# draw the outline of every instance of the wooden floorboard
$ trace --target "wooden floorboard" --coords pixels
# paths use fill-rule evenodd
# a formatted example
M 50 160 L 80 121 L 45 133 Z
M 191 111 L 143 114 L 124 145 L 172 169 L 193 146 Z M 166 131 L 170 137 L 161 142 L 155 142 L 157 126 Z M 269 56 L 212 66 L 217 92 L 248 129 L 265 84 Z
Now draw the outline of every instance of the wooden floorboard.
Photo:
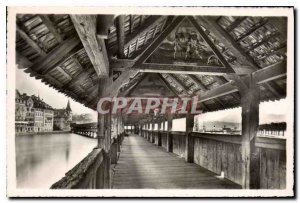
M 149 142 L 144 138 L 133 134 L 128 137 L 125 137 L 121 150 L 120 159 L 113 169 L 114 172 L 113 177 L 113 189 L 169 189 L 173 188 L 182 189 L 186 189 L 190 188 L 197 189 L 231 189 L 240 188 L 240 186 L 229 181 L 217 178 L 215 174 L 193 163 L 186 163 L 183 158 L 181 158 L 174 154 L 166 152 L 162 147 L 159 147 L 154 144 Z

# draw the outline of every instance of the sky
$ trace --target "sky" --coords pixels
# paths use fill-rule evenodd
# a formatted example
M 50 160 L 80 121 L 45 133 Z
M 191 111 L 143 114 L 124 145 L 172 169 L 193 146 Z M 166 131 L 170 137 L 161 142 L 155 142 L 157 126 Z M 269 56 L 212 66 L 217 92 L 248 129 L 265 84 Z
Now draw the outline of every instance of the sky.
M 16 69 L 16 88 L 22 93 L 26 93 L 30 95 L 34 94 L 40 96 L 43 100 L 54 108 L 65 108 L 67 104 L 68 99 L 70 99 L 71 108 L 74 114 L 89 113 L 93 115 L 93 120 L 96 121 L 97 117 L 97 113 L 93 110 L 90 109 L 75 101 L 54 89 L 48 86 L 39 80 L 36 79 L 29 76 L 29 74 L 25 73 L 20 69 Z M 281 122 L 286 121 L 286 114 L 288 105 L 286 99 L 281 100 L 272 102 L 262 102 L 260 105 L 260 124 L 266 123 L 277 122 Z M 234 108 L 225 110 L 203 114 L 197 116 L 200 121 L 223 121 L 237 123 L 241 123 L 241 108 Z M 173 130 L 180 129 L 185 129 L 185 119 L 177 119 L 173 125 L 176 128 Z

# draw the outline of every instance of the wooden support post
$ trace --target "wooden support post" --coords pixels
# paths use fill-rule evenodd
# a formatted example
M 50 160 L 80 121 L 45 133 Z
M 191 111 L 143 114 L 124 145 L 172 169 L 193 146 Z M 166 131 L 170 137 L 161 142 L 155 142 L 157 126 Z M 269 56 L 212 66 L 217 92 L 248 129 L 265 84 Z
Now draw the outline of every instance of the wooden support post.
M 162 145 L 162 142 L 161 135 L 162 137 L 161 132 L 161 119 L 158 123 L 158 138 L 157 145 L 160 146 Z
M 143 126 L 140 122 L 139 124 L 139 135 L 142 136 L 142 128 Z
M 242 160 L 243 164 L 242 171 L 242 187 L 246 189 L 250 189 L 251 188 L 255 189 L 259 188 L 260 184 L 260 169 L 259 162 L 260 164 L 259 156 L 260 158 L 258 148 L 255 148 L 255 140 L 258 127 L 259 123 L 259 107 L 260 91 L 258 86 L 253 81 L 251 77 L 242 88 L 239 84 L 239 90 L 241 95 L 242 117 Z
M 149 142 L 150 138 L 150 123 L 148 123 L 147 126 L 147 139 Z
M 97 182 L 96 185 L 100 186 L 106 189 L 110 189 L 111 185 L 111 173 L 110 175 L 111 167 L 110 147 L 111 145 L 111 113 L 103 114 L 98 113 L 98 126 L 97 124 L 98 132 L 98 148 L 102 148 L 103 150 L 103 168 L 102 166 L 100 170 L 98 170 L 99 173 L 103 173 L 102 175 L 100 174 L 99 175 L 100 178 L 97 178 Z M 102 109 L 109 110 L 110 110 L 111 106 L 111 105 L 110 101 L 102 106 Z M 99 87 L 99 92 L 100 94 L 102 90 L 101 87 Z M 101 81 L 104 82 L 106 81 Z
M 186 116 L 186 139 L 185 156 L 185 160 L 190 163 L 193 163 L 194 159 L 194 141 L 192 135 L 194 124 L 194 114 L 191 114 L 189 110 Z
M 151 140 L 150 141 L 151 143 L 155 143 L 155 134 L 154 130 L 155 126 L 155 122 L 153 118 L 151 125 L 152 123 L 151 136 Z
M 168 152 L 172 152 L 173 151 L 172 130 L 172 115 L 170 114 L 168 114 L 168 124 L 167 128 L 168 126 L 167 131 L 167 150 Z

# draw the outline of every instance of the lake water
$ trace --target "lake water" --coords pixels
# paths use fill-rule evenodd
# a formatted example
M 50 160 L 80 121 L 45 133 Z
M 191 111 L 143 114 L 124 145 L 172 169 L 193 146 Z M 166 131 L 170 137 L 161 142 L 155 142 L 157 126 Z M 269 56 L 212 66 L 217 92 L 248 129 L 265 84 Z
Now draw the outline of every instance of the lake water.
M 97 140 L 70 133 L 63 133 L 62 134 L 30 135 L 16 136 L 16 162 L 17 184 L 17 188 L 49 188 L 54 183 L 62 178 L 68 170 L 72 168 L 84 158 L 97 144 Z

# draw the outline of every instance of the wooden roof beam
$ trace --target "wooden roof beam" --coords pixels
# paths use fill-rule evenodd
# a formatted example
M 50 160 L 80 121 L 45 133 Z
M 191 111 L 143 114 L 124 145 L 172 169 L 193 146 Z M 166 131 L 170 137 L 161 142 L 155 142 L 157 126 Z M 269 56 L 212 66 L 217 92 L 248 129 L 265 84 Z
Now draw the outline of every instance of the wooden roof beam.
M 64 84 L 64 88 L 68 88 L 82 82 L 85 78 L 86 80 L 86 77 L 94 72 L 95 71 L 91 68 L 90 68 L 86 70 L 82 70 L 81 72 L 65 85 Z
M 221 42 L 226 46 L 224 47 L 230 47 L 231 52 L 235 55 L 234 56 L 244 63 L 248 66 L 255 71 L 255 70 L 259 70 L 260 68 L 252 57 L 247 54 L 239 45 L 233 38 L 230 34 L 225 31 L 222 27 L 217 24 L 217 20 L 216 17 L 212 17 L 207 16 L 203 17 L 198 15 L 197 19 L 201 24 L 203 26 L 207 29 Z M 272 81 L 268 87 L 266 88 L 270 89 L 269 87 L 273 88 L 271 90 L 272 92 L 276 92 L 275 96 L 279 95 L 281 91 L 278 88 Z M 238 66 L 235 70 L 239 69 L 239 67 Z
M 31 46 L 41 57 L 45 57 L 47 55 L 45 51 L 39 46 L 38 45 L 38 44 L 29 37 L 25 31 L 24 31 L 17 25 L 16 24 L 16 29 L 17 33 L 21 36 L 21 38 L 25 40 L 29 46 Z
M 174 80 L 175 84 L 181 88 L 185 94 L 188 94 L 189 90 L 189 88 L 185 86 L 185 84 L 176 76 L 172 74 L 168 74 L 168 78 L 169 76 L 172 80 L 173 82 Z
M 229 32 L 230 32 L 242 23 L 247 17 L 238 17 L 233 23 L 226 28 L 226 31 Z
M 130 34 L 125 37 L 125 41 L 124 48 L 129 46 L 133 43 L 140 37 L 142 36 L 154 27 L 163 20 L 166 19 L 166 16 L 153 16 L 144 21 L 146 22 L 138 28 L 140 29 L 131 32 Z M 117 51 L 118 47 L 117 45 L 113 45 L 108 51 L 109 55 L 112 55 Z
M 286 76 L 286 63 L 282 62 L 284 63 L 279 63 L 265 68 L 252 73 L 253 81 L 257 84 L 262 84 L 282 77 Z M 199 101 L 202 102 L 219 97 L 239 91 L 234 81 L 230 81 L 214 89 L 208 91 L 199 96 Z M 243 80 L 250 76 L 246 76 L 246 77 L 240 79 Z
M 67 39 L 57 46 L 54 50 L 50 51 L 46 56 L 40 58 L 36 63 L 31 66 L 31 69 L 37 72 L 41 72 L 41 74 L 45 74 L 47 73 L 57 66 L 62 60 L 66 58 L 66 55 L 70 53 L 80 42 L 79 38 L 76 36 L 74 36 Z
M 88 15 L 70 15 L 71 19 L 78 34 L 90 60 L 93 65 L 98 77 L 108 77 L 109 75 L 109 64 L 107 56 L 106 51 L 105 45 L 103 40 L 98 40 L 96 29 L 96 16 Z
M 171 86 L 161 74 L 158 74 L 160 78 L 161 78 L 163 82 L 170 91 L 174 93 L 174 94 L 178 96 L 178 90 L 177 90 Z
M 56 69 L 67 78 L 70 80 L 72 80 L 72 78 L 62 67 L 58 66 L 57 65 Z
M 254 71 L 249 70 L 248 67 L 242 67 L 235 73 L 223 67 L 213 66 L 203 66 L 177 65 L 159 64 L 155 64 L 145 63 L 138 66 L 132 67 L 134 68 L 141 72 L 163 73 L 186 74 L 190 74 L 209 75 L 225 75 L 232 74 L 245 75 L 250 73 Z
M 63 41 L 63 37 L 59 34 L 53 23 L 50 19 L 48 15 L 39 15 L 39 16 L 45 25 L 54 36 L 59 43 Z
M 260 84 L 268 82 L 285 76 L 287 75 L 287 66 L 286 62 L 282 62 L 280 63 L 274 64 L 265 68 L 258 70 L 252 73 L 253 79 L 256 84 Z
M 126 70 L 122 72 L 122 74 L 114 81 L 111 79 L 104 81 L 104 86 L 101 92 L 101 96 L 113 96 L 117 95 L 122 84 L 123 84 L 129 81 L 131 77 L 135 76 L 139 71 L 139 70 L 133 67 L 137 67 L 143 63 L 146 59 L 160 44 L 184 18 L 183 16 L 178 16 L 168 26 L 165 30 L 163 30 L 160 34 L 144 51 L 134 64 L 132 68 L 126 68 Z M 156 26 L 156 24 L 153 25 Z
M 194 83 L 198 85 L 202 90 L 208 90 L 208 89 L 196 76 L 192 75 L 188 75 L 188 76 L 193 82 Z M 217 103 L 224 108 L 225 106 L 225 105 L 221 99 L 217 98 L 215 100 L 216 104 Z

